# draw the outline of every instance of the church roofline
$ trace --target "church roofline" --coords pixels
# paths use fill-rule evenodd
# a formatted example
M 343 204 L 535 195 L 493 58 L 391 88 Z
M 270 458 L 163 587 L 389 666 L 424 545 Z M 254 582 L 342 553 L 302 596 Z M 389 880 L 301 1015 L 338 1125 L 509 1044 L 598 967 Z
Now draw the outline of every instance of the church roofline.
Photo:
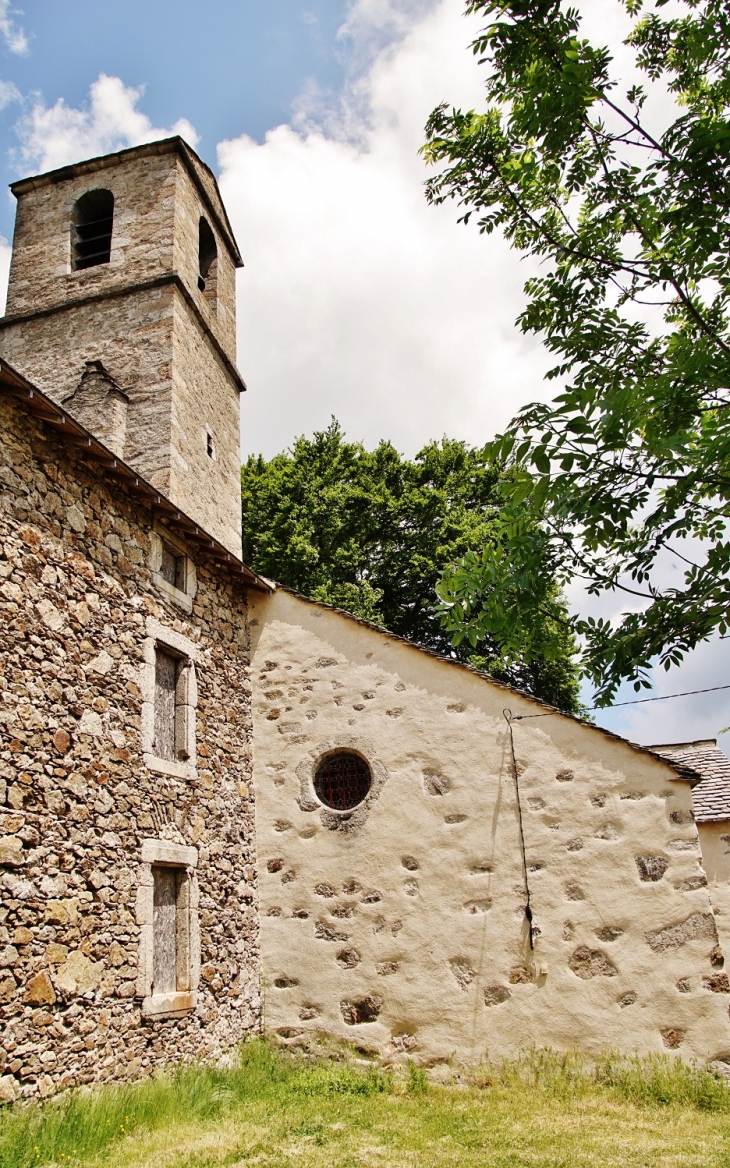
M 246 565 L 172 503 L 159 491 L 106 447 L 72 416 L 15 370 L 5 361 L 0 358 L 0 396 L 11 398 L 24 406 L 29 413 L 64 437 L 69 446 L 73 446 L 86 458 L 102 466 L 103 470 L 122 482 L 133 495 L 147 503 L 155 514 L 164 519 L 172 530 L 186 541 L 195 543 L 201 552 L 241 577 L 244 584 L 266 593 L 273 591 L 272 585 Z
M 463 662 L 455 660 L 362 618 L 356 617 L 344 610 L 326 602 L 312 599 L 292 588 L 273 580 L 263 578 L 270 594 L 278 589 L 300 600 L 335 613 L 387 638 L 411 648 L 447 665 L 464 670 L 510 694 L 514 694 L 540 707 L 543 714 L 516 716 L 512 721 L 520 721 L 526 718 L 554 715 L 577 723 L 608 738 L 622 743 L 631 749 L 649 755 L 675 772 L 678 778 L 695 786 L 705 777 L 700 771 L 685 762 L 675 761 L 659 753 L 657 748 L 635 743 L 603 727 L 598 726 L 584 718 L 561 710 L 525 691 L 501 682 L 488 673 Z
M 181 136 L 178 135 L 110 153 L 18 180 L 10 184 L 10 189 L 16 198 L 30 191 L 52 183 L 57 183 L 114 166 L 120 161 L 130 158 L 175 153 L 181 158 L 201 198 L 225 241 L 236 267 L 243 267 L 243 261 L 213 172 Z M 215 207 L 196 170 L 196 163 L 210 175 L 218 195 L 219 206 Z
M 688 751 L 694 748 L 709 748 L 717 746 L 717 738 L 711 738 L 709 739 L 682 741 L 682 742 L 651 744 L 648 748 L 655 751 Z

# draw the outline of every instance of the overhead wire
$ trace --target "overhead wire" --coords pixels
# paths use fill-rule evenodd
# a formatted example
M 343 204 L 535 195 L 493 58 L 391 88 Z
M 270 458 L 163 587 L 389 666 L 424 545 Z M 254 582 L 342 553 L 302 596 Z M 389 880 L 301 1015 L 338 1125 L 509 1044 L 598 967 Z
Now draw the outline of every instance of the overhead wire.
M 594 706 L 586 708 L 586 712 L 591 712 L 602 709 L 612 709 L 639 704 L 668 700 L 676 698 L 730 689 L 730 683 L 719 686 L 711 687 L 667 695 L 663 695 L 623 702 L 614 703 L 611 707 Z M 564 711 L 556 710 L 550 710 L 539 714 L 523 715 L 512 715 L 510 720 L 514 721 L 559 715 Z
M 518 820 L 523 867 L 524 884 L 526 900 L 524 912 L 528 927 L 530 949 L 534 951 L 533 917 L 524 832 L 518 769 L 516 759 L 512 724 L 516 721 L 560 715 L 561 711 L 553 710 L 531 715 L 513 715 L 509 708 L 505 708 L 502 713 L 509 727 L 510 746 L 513 776 L 515 786 L 518 816 Z M 710 687 L 668 695 L 662 695 L 618 703 L 609 708 L 628 706 L 730 689 L 730 683 L 725 685 Z M 606 707 L 593 706 L 588 708 L 587 712 Z

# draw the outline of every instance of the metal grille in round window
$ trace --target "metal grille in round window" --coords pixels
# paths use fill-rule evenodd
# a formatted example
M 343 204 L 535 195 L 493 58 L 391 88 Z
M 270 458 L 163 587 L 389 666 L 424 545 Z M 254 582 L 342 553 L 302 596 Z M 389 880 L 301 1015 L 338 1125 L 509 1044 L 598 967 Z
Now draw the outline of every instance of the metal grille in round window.
M 363 758 L 351 752 L 341 751 L 325 757 L 318 767 L 314 779 L 314 787 L 319 800 L 327 806 L 335 810 L 344 811 L 352 809 L 364 800 L 371 786 L 371 771 Z

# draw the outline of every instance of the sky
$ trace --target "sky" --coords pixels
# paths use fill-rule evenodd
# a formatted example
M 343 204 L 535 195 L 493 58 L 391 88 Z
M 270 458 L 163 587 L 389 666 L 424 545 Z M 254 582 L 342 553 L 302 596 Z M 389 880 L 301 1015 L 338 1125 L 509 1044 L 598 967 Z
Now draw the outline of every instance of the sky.
M 458 224 L 455 206 L 429 207 L 424 196 L 425 166 L 418 153 L 427 116 L 441 100 L 470 109 L 483 103 L 482 76 L 468 46 L 478 27 L 460 0 L 162 0 L 0 1 L 0 177 L 6 184 L 21 176 L 173 133 L 184 135 L 216 173 L 246 265 L 238 278 L 238 363 L 249 388 L 242 400 L 242 452 L 272 455 L 337 416 L 350 438 L 372 445 L 386 437 L 410 457 L 425 443 L 444 434 L 481 445 L 502 428 L 523 403 L 552 396 L 542 377 L 550 362 L 536 338 L 525 337 L 514 327 L 531 267 L 498 236 L 485 237 Z M 714 737 L 730 720 L 730 698 L 721 692 L 597 713 L 598 723 L 643 743 Z M 696 650 L 681 668 L 656 676 L 656 695 L 725 684 L 728 647 L 718 640 Z M 628 25 L 617 0 L 582 0 L 586 34 L 613 47 L 619 71 L 628 85 L 631 57 L 620 41 Z M 4 296 L 15 203 L 9 192 L 0 199 L 0 292 Z M 591 601 L 576 586 L 568 598 L 580 610 L 611 617 L 622 610 L 617 596 Z M 635 698 L 628 686 L 618 700 Z

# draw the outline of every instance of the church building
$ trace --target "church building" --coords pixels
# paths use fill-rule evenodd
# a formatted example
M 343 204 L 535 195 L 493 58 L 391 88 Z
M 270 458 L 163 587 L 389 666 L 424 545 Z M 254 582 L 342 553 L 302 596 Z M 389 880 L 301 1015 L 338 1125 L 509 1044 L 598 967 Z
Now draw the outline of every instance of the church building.
M 188 145 L 177 136 L 15 182 L 18 206 L 6 314 L 0 321 L 0 737 L 0 1100 L 50 1095 L 71 1085 L 141 1077 L 180 1059 L 217 1058 L 262 1029 L 303 1047 L 324 1031 L 388 1061 L 473 1063 L 531 1046 L 666 1053 L 730 1065 L 730 986 L 723 965 L 730 938 L 728 879 L 730 780 L 712 743 L 643 748 L 547 706 L 486 676 L 264 579 L 241 562 L 239 399 L 246 386 L 235 364 L 235 276 L 242 259 L 213 174 Z

